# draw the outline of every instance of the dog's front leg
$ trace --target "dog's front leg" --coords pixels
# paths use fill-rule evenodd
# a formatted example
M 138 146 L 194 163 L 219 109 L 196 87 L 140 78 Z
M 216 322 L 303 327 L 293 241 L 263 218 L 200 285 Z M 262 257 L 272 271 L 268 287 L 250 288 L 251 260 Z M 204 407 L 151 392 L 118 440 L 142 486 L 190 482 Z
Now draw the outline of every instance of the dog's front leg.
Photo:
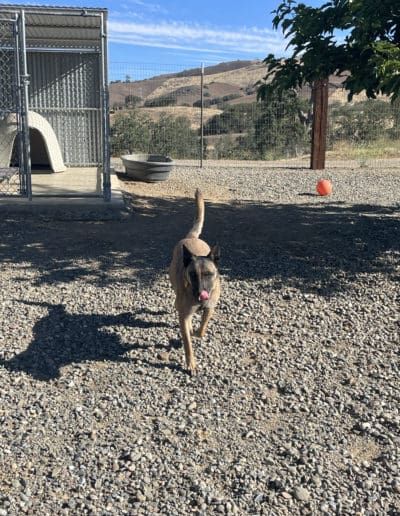
M 186 366 L 193 375 L 196 366 L 194 356 L 191 338 L 191 324 L 192 314 L 179 314 L 179 320 L 181 333 L 184 346 L 185 355 L 186 361 Z
M 194 336 L 199 338 L 203 338 L 205 335 L 207 328 L 208 323 L 212 316 L 214 311 L 212 308 L 205 308 L 203 312 L 199 329 L 194 333 Z

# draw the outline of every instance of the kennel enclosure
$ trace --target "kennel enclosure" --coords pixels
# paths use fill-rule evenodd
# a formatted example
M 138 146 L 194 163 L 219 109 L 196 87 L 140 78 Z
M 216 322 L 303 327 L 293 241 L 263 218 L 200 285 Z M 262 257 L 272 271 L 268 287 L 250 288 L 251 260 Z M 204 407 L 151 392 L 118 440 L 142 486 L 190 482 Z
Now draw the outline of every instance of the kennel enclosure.
M 72 167 L 82 167 L 82 174 L 87 173 L 90 167 L 95 168 L 101 179 L 101 194 L 107 202 L 111 194 L 109 146 L 108 74 L 107 49 L 107 9 L 46 7 L 1 4 L 0 9 L 0 195 L 18 195 L 32 198 L 32 171 L 37 170 L 58 173 Z

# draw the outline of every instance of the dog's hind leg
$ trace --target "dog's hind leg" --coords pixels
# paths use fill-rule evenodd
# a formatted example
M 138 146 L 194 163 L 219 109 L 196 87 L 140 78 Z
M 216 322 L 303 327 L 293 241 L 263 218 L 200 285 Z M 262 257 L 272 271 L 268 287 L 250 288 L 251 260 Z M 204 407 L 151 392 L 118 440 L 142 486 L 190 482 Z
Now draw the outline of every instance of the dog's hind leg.
M 184 346 L 186 365 L 191 374 L 193 374 L 196 366 L 194 356 L 191 338 L 191 324 L 192 314 L 179 314 L 179 320 L 181 333 Z
M 203 338 L 205 335 L 207 328 L 208 323 L 212 316 L 214 311 L 212 308 L 205 308 L 203 312 L 199 329 L 194 333 L 194 336 L 198 338 Z

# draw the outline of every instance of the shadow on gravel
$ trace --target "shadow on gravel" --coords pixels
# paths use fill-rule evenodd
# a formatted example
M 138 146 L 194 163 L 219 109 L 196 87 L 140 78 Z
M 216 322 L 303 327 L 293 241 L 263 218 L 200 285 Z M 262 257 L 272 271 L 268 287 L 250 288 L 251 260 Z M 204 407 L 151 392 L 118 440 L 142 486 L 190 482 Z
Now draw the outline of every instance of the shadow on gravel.
M 210 244 L 218 242 L 222 249 L 221 271 L 231 279 L 272 279 L 273 283 L 294 286 L 306 291 L 318 289 L 323 294 L 329 294 L 344 287 L 345 281 L 360 273 L 380 272 L 395 276 L 395 255 L 400 249 L 400 240 L 398 210 L 392 207 L 333 203 L 327 199 L 312 200 L 299 204 L 259 203 L 248 201 L 225 203 L 207 203 L 204 237 Z M 35 270 L 37 285 L 73 282 L 79 278 L 102 286 L 116 282 L 132 282 L 133 277 L 144 284 L 152 284 L 167 269 L 173 246 L 190 228 L 195 209 L 193 199 L 149 197 L 125 194 L 130 215 L 118 220 L 93 220 L 82 218 L 26 216 L 3 212 L 0 227 L 2 238 L 0 249 L 0 262 L 19 265 L 21 280 L 24 281 L 24 270 Z
M 162 322 L 147 322 L 138 317 L 144 310 L 133 313 L 124 313 L 117 315 L 89 314 L 71 314 L 66 311 L 64 306 L 60 304 L 56 305 L 23 301 L 24 304 L 44 307 L 48 309 L 48 314 L 39 320 L 33 327 L 33 339 L 26 350 L 20 353 L 9 360 L 0 360 L 0 365 L 13 372 L 25 372 L 37 380 L 48 381 L 60 377 L 60 371 L 61 367 L 74 363 L 89 361 L 108 361 L 117 362 L 132 361 L 129 357 L 125 356 L 128 351 L 136 349 L 143 349 L 147 346 L 136 344 L 122 344 L 118 335 L 110 331 L 110 326 L 136 327 L 141 329 L 170 326 Z M 146 312 L 158 316 L 159 312 Z

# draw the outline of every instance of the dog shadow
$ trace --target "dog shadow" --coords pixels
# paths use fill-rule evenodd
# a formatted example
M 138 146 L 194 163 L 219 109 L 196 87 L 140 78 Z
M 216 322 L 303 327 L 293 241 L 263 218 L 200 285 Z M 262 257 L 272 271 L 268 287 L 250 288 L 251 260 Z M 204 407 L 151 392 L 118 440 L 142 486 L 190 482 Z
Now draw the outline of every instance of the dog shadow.
M 155 321 L 149 322 L 138 316 L 143 314 L 159 316 L 160 312 L 141 310 L 136 313 L 122 313 L 117 315 L 95 314 L 74 314 L 68 313 L 62 304 L 51 304 L 43 302 L 30 302 L 24 301 L 23 304 L 38 306 L 46 308 L 48 313 L 34 324 L 33 331 L 33 339 L 25 350 L 8 360 L 0 360 L 0 365 L 13 372 L 24 372 L 33 378 L 42 381 L 49 381 L 61 377 L 61 368 L 67 365 L 90 361 L 125 362 L 135 361 L 126 354 L 132 350 L 145 348 L 138 343 L 130 344 L 123 343 L 115 327 L 120 326 L 126 328 L 133 327 L 143 329 L 170 327 L 167 323 Z M 150 362 L 148 366 L 158 366 Z M 164 364 L 168 367 L 173 364 Z

